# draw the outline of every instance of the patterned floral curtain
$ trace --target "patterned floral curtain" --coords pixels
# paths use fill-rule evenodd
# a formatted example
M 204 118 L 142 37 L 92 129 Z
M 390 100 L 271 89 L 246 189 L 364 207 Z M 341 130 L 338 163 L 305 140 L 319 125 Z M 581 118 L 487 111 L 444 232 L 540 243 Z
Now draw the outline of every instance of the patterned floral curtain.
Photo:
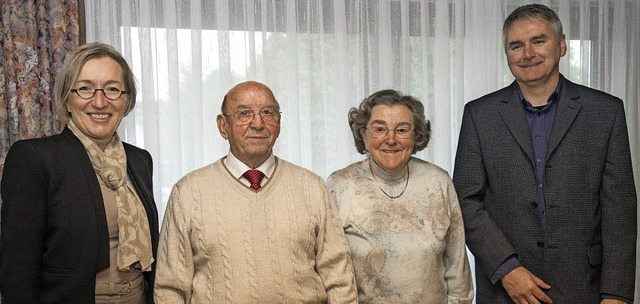
M 54 80 L 67 54 L 76 49 L 79 44 L 78 0 L 0 0 L 0 180 L 5 157 L 11 144 L 18 140 L 48 136 L 58 133 L 63 125 L 56 112 L 53 94 Z

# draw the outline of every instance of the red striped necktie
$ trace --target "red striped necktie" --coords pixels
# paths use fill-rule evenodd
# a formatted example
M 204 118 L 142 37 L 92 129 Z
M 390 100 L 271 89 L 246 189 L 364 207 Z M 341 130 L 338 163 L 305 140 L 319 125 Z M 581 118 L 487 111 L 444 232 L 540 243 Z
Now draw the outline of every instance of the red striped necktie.
M 261 171 L 257 170 L 247 170 L 242 176 L 248 180 L 251 184 L 250 188 L 251 188 L 256 191 L 261 187 L 260 182 L 261 184 L 261 181 L 265 175 Z

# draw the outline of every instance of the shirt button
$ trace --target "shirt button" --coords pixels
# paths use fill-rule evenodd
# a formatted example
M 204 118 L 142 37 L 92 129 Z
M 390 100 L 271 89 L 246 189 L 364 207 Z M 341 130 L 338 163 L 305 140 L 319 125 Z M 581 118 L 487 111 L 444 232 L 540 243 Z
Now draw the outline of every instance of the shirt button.
M 536 159 L 536 162 L 540 163 L 541 161 L 541 159 Z
M 541 188 L 543 187 L 543 184 L 539 184 L 538 187 Z
M 534 201 L 532 201 L 531 204 L 532 208 L 534 208 L 534 209 L 538 207 L 538 203 Z
M 543 248 L 545 245 L 546 244 L 542 241 L 538 241 L 536 245 L 538 246 L 536 247 Z

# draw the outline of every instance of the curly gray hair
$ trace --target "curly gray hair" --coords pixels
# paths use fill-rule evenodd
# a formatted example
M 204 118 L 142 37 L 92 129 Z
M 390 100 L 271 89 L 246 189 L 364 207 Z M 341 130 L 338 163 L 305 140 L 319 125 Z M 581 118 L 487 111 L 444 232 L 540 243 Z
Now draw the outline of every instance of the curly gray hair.
M 413 153 L 423 150 L 427 146 L 431 136 L 431 130 L 430 123 L 426 118 L 424 114 L 424 107 L 422 103 L 414 97 L 406 95 L 402 95 L 397 91 L 389 89 L 376 92 L 363 100 L 360 104 L 358 108 L 354 107 L 349 110 L 348 117 L 349 123 L 353 135 L 356 148 L 359 153 L 364 154 L 367 152 L 363 138 L 359 130 L 366 128 L 371 116 L 373 107 L 377 105 L 384 105 L 391 106 L 400 105 L 405 106 L 411 111 L 413 119 L 415 136 L 414 141 Z

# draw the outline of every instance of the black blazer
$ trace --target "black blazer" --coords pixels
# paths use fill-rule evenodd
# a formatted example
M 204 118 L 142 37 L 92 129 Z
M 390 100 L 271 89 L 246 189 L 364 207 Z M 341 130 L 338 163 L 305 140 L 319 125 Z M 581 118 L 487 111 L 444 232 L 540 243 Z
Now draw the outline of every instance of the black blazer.
M 1 187 L 2 200 L 0 246 L 0 290 L 4 304 L 21 303 L 95 303 L 95 280 L 97 272 L 109 267 L 109 239 L 105 212 L 99 183 L 89 158 L 82 144 L 69 129 L 65 128 L 61 134 L 46 138 L 18 141 L 10 149 L 6 157 Z M 124 143 L 127 160 L 127 172 L 145 208 L 150 227 L 154 258 L 156 254 L 159 230 L 157 213 L 152 190 L 152 159 L 149 152 Z M 146 272 L 145 277 L 149 292 L 146 297 L 152 302 L 153 272 Z
M 464 220 L 467 245 L 475 256 L 477 289 L 476 298 L 478 303 L 512 303 L 500 282 L 493 286 L 489 279 L 507 257 L 516 254 L 522 265 L 552 287 L 547 293 L 554 303 L 600 303 L 601 292 L 632 299 L 634 295 L 636 232 L 636 197 L 625 116 L 622 101 L 614 96 L 564 80 L 548 147 L 545 166 L 545 190 L 547 229 L 543 230 L 538 211 L 538 193 L 536 171 L 530 132 L 521 102 L 518 96 L 515 82 L 510 86 L 470 102 L 465 106 L 453 178 L 458 195 Z

